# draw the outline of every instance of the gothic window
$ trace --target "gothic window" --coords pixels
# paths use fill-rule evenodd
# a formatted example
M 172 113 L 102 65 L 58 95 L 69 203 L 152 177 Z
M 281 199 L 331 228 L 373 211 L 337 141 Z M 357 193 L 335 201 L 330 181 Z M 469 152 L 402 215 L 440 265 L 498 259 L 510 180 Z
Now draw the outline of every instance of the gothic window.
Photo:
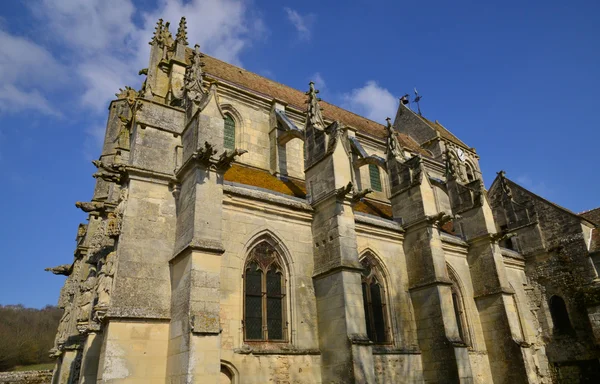
M 246 263 L 244 277 L 244 323 L 245 341 L 285 341 L 287 325 L 285 313 L 286 281 L 278 252 L 269 242 L 263 241 L 253 248 Z
M 367 255 L 361 262 L 363 269 L 361 282 L 362 284 L 363 302 L 366 322 L 367 334 L 370 340 L 375 343 L 386 343 L 391 341 L 388 322 L 388 312 L 387 308 L 384 281 L 376 262 L 371 255 Z
M 370 178 L 371 188 L 375 191 L 381 192 L 382 190 L 381 178 L 380 171 L 378 166 L 373 164 L 369 164 L 369 172 Z
M 226 114 L 224 120 L 224 148 L 227 149 L 231 149 L 231 150 L 235 149 L 235 122 L 230 114 Z
M 560 296 L 552 296 L 549 301 L 549 307 L 554 325 L 554 333 L 569 333 L 573 331 L 573 329 L 569 317 L 565 302 Z

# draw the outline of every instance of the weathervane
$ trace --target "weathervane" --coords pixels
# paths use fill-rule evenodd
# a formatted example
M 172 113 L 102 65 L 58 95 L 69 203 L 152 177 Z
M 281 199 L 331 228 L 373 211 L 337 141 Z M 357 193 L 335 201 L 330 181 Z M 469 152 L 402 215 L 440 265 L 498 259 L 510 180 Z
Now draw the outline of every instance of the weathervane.
M 413 101 L 417 104 L 418 110 L 419 115 L 422 116 L 422 114 L 420 108 L 419 101 L 421 100 L 422 96 L 419 95 L 417 90 L 415 86 L 414 91 L 415 95 L 415 99 Z

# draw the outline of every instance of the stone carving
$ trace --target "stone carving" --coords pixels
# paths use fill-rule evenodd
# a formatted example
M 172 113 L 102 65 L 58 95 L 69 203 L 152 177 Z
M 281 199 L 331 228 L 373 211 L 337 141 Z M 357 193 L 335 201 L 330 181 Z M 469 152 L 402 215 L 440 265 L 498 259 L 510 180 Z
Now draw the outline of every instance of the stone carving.
M 399 143 L 396 133 L 392 125 L 390 117 L 386 118 L 387 123 L 386 127 L 387 131 L 386 148 L 386 154 L 388 158 L 392 158 L 400 161 L 407 160 L 403 150 Z
M 120 184 L 125 180 L 123 180 L 126 173 L 126 166 L 123 164 L 106 164 L 99 160 L 93 160 L 92 163 L 97 167 L 99 171 L 92 176 L 95 178 L 100 178 L 106 181 Z
M 59 352 L 62 346 L 66 340 L 68 336 L 68 327 L 71 319 L 72 305 L 68 304 L 70 305 L 65 305 L 61 319 L 60 318 L 57 334 L 55 340 L 55 345 L 50 354 L 54 355 Z
M 85 236 L 87 232 L 87 224 L 79 224 L 78 228 L 77 237 L 77 238 L 81 238 Z
M 77 319 L 79 332 L 84 332 L 87 328 L 87 322 L 89 321 L 94 293 L 94 289 L 96 285 L 96 267 L 92 265 L 89 269 L 87 277 L 81 281 L 79 292 L 80 293 L 77 305 L 78 310 Z
M 92 234 L 89 240 L 88 245 L 88 253 L 90 258 L 96 257 L 105 247 L 105 242 L 107 222 L 104 220 L 100 220 L 99 224 L 96 229 Z
M 65 264 L 54 267 L 45 268 L 45 271 L 49 271 L 56 275 L 60 275 L 69 276 L 72 272 L 73 268 L 73 264 Z
M 501 189 L 503 196 L 509 200 L 513 200 L 512 190 L 511 190 L 509 186 L 505 175 L 506 175 L 505 171 L 501 170 L 502 171 L 496 173 L 499 177 L 499 178 Z
M 126 86 L 125 89 L 120 88 L 118 93 L 114 94 L 117 98 L 118 99 L 125 99 L 130 106 L 133 106 L 138 96 L 138 92 L 134 89 L 132 87 Z
M 149 43 L 152 45 L 157 45 L 163 49 L 162 54 L 162 60 L 168 60 L 168 53 L 174 42 L 173 37 L 169 30 L 170 22 L 163 23 L 163 19 L 159 19 L 157 23 L 152 41 Z
M 204 64 L 201 60 L 203 56 L 199 50 L 200 46 L 196 44 L 190 60 L 191 64 L 186 69 L 184 79 L 184 93 L 187 103 L 193 103 L 198 106 L 202 100 L 203 96 L 207 93 L 202 84 L 203 74 L 202 68 Z
M 353 193 L 352 200 L 353 202 L 357 202 L 361 200 L 369 194 L 373 192 L 374 192 L 371 188 L 367 188 L 360 191 L 356 191 Z
M 343 198 L 350 193 L 353 189 L 353 184 L 352 182 L 348 182 L 348 183 L 346 186 L 336 189 L 336 194 L 338 198 Z
M 217 163 L 217 168 L 220 169 L 228 169 L 237 156 L 240 156 L 248 152 L 247 150 L 237 149 L 236 147 L 236 149 L 229 151 L 224 151 L 219 158 L 218 162 Z
M 111 237 L 116 237 L 120 235 L 121 231 L 123 216 L 126 202 L 128 194 L 128 188 L 123 188 L 120 192 L 119 201 L 114 211 L 108 214 L 107 224 L 106 225 L 107 235 Z
M 326 126 L 321 112 L 322 110 L 319 104 L 320 99 L 316 95 L 320 92 L 314 88 L 314 82 L 311 81 L 309 84 L 309 90 L 305 93 L 308 97 L 307 121 L 307 125 L 310 125 L 315 128 L 319 130 L 323 130 Z
M 113 251 L 108 254 L 105 259 L 104 262 L 100 262 L 101 265 L 97 280 L 98 281 L 97 292 L 98 301 L 97 302 L 97 307 L 103 308 L 108 306 L 110 299 L 111 292 L 112 288 L 113 278 L 115 271 L 115 266 L 114 262 L 115 252 Z
M 79 202 L 79 201 L 74 205 L 78 208 L 87 213 L 92 212 L 96 212 L 100 213 L 105 211 L 106 209 L 105 203 L 92 201 L 93 202 Z

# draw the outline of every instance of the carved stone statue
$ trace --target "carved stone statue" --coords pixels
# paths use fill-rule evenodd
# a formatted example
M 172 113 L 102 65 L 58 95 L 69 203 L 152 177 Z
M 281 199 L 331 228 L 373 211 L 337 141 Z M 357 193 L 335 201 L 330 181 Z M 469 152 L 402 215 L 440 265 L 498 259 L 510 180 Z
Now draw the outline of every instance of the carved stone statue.
M 94 290 L 96 283 L 96 268 L 93 266 L 91 266 L 85 281 L 82 281 L 80 287 L 80 295 L 78 301 L 78 309 L 77 322 L 88 322 L 92 304 Z
M 124 188 L 120 191 L 119 202 L 113 213 L 108 213 L 107 228 L 107 235 L 113 237 L 119 236 L 121 232 L 122 222 L 126 202 L 128 193 L 128 189 Z
M 397 138 L 396 133 L 391 123 L 391 119 L 386 117 L 387 125 L 386 124 L 387 131 L 387 144 L 386 153 L 388 158 L 393 158 L 399 161 L 405 160 L 404 152 L 401 147 Z
M 309 90 L 305 93 L 308 97 L 307 120 L 308 125 L 310 125 L 322 131 L 325 127 L 325 124 L 319 103 L 322 100 L 316 96 L 320 92 L 314 88 L 314 82 L 311 81 L 309 84 Z
M 98 276 L 98 283 L 97 292 L 98 298 L 97 307 L 107 307 L 110 301 L 110 296 L 112 288 L 113 278 L 115 271 L 115 267 L 114 260 L 115 252 L 112 252 L 107 255 L 105 260 L 100 269 Z

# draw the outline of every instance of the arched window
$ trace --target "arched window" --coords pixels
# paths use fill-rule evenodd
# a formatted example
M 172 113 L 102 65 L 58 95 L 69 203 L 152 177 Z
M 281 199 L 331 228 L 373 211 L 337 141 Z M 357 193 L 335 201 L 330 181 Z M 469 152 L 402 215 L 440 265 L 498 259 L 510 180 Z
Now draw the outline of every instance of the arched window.
M 375 343 L 387 343 L 391 341 L 389 329 L 388 311 L 386 301 L 386 297 L 383 277 L 374 258 L 369 254 L 361 260 L 363 269 L 361 281 L 362 285 L 363 300 L 366 323 L 367 333 L 370 340 Z
M 278 252 L 269 242 L 263 241 L 253 248 L 246 263 L 244 277 L 244 327 L 245 341 L 286 341 L 287 327 L 285 310 L 286 280 Z
M 465 165 L 467 180 L 470 182 L 475 180 L 475 173 L 473 167 L 467 162 L 465 162 Z
M 571 333 L 573 330 L 569 317 L 565 302 L 561 297 L 555 295 L 550 298 L 549 303 L 549 307 L 551 315 L 554 325 L 554 333 Z
M 448 266 L 448 273 L 452 283 L 451 289 L 453 308 L 458 330 L 459 336 L 462 341 L 467 345 L 471 345 L 470 335 L 469 331 L 466 311 L 462 293 L 460 287 L 457 277 L 452 269 Z
M 232 118 L 230 114 L 226 114 L 224 120 L 224 148 L 227 149 L 231 149 L 231 150 L 235 149 L 235 122 L 233 118 Z
M 371 188 L 375 191 L 381 192 L 382 190 L 381 178 L 380 171 L 378 166 L 374 164 L 369 164 L 369 171 Z

